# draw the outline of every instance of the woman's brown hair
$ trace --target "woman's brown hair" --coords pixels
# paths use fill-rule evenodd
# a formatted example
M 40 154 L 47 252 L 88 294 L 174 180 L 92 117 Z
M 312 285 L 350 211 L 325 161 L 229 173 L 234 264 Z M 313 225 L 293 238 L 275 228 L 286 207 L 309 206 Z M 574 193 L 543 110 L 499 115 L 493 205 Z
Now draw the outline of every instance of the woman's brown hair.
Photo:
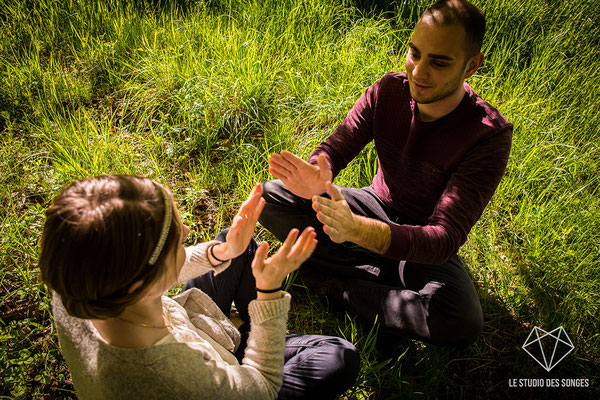
M 42 237 L 39 264 L 44 282 L 60 296 L 68 313 L 79 318 L 92 319 L 104 319 L 117 316 L 129 305 L 136 301 L 144 290 L 163 276 L 166 268 L 165 258 L 175 250 L 179 240 L 181 227 L 176 219 L 172 217 L 163 248 L 155 263 L 148 262 L 159 241 L 165 218 L 165 206 L 174 207 L 171 198 L 165 201 L 164 193 L 165 189 L 150 179 L 136 176 L 115 175 L 97 177 L 74 182 L 63 190 L 54 200 L 46 212 L 46 219 Z M 143 281 L 142 285 L 129 294 L 130 287 L 137 281 Z

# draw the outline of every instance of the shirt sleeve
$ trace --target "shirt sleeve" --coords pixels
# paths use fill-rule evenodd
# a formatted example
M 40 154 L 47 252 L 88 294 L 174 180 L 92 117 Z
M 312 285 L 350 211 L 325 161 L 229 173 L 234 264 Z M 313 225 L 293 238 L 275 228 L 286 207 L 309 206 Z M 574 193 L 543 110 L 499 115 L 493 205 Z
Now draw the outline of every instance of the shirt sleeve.
M 511 147 L 512 127 L 501 130 L 472 148 L 451 176 L 426 225 L 422 226 L 390 223 L 391 235 L 391 244 L 385 256 L 395 259 L 430 264 L 442 264 L 455 254 L 467 238 L 468 234 L 481 215 L 494 193 L 505 171 Z
M 367 88 L 349 112 L 344 120 L 330 137 L 324 142 L 317 146 L 307 161 L 313 165 L 317 165 L 317 159 L 320 154 L 324 154 L 330 166 L 334 178 L 348 165 L 373 138 L 373 121 L 376 99 L 376 95 L 379 87 L 380 81 L 378 81 Z

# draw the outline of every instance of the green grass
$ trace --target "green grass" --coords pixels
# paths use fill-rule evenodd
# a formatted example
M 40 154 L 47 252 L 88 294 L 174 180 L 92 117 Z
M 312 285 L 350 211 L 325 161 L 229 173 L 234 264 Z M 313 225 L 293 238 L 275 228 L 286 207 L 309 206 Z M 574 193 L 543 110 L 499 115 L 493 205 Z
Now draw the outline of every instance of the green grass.
M 59 189 L 73 180 L 103 173 L 137 173 L 167 184 L 177 196 L 184 221 L 192 227 L 190 242 L 211 238 L 226 226 L 255 181 L 270 179 L 265 164 L 270 152 L 287 149 L 305 157 L 336 128 L 364 89 L 388 71 L 404 71 L 404 52 L 413 25 L 429 1 L 387 2 L 305 0 L 139 1 L 133 6 L 121 1 L 0 0 L 0 231 L 0 398 L 48 398 L 75 397 L 53 330 L 48 294 L 40 283 L 36 263 L 44 210 Z M 490 204 L 460 252 L 478 288 L 485 316 L 484 333 L 474 345 L 464 350 L 440 348 L 405 339 L 388 348 L 377 342 L 376 327 L 360 326 L 354 317 L 328 309 L 302 287 L 290 285 L 294 300 L 289 329 L 301 333 L 322 333 L 345 336 L 360 348 L 363 365 L 356 386 L 347 393 L 348 398 L 511 398 L 598 398 L 600 271 L 600 143 L 597 130 L 600 125 L 600 27 L 596 1 L 477 0 L 487 17 L 486 62 L 469 83 L 514 124 L 514 141 L 507 172 Z M 576 346 L 574 352 L 548 374 L 520 348 L 534 325 L 549 329 L 563 325 Z M 591 389 L 548 389 L 523 393 L 508 387 L 508 378 L 589 378 Z M 336 178 L 338 184 L 357 187 L 369 184 L 376 168 L 376 153 L 371 145 Z M 258 239 L 274 239 L 260 228 Z

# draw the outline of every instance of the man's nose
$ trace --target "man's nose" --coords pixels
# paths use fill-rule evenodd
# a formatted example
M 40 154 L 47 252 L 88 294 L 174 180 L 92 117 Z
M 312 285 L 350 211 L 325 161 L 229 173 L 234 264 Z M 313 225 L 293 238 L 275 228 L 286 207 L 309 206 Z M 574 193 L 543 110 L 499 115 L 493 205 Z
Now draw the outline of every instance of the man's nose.
M 427 67 L 426 63 L 421 60 L 418 60 L 420 61 L 414 63 L 413 76 L 414 77 L 418 80 L 427 80 L 429 77 L 429 71 Z

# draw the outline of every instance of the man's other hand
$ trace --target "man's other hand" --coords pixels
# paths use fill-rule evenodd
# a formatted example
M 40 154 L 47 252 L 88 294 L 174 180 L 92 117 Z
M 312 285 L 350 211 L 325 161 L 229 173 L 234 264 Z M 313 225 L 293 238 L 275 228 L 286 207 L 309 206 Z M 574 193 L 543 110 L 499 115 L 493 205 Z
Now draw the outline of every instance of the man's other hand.
M 333 242 L 338 243 L 348 241 L 355 242 L 354 238 L 357 228 L 357 220 L 343 196 L 337 188 L 328 181 L 326 183 L 326 191 L 330 194 L 331 199 L 319 196 L 313 196 L 312 201 L 312 206 L 316 213 L 317 218 L 323 225 L 323 229 Z

